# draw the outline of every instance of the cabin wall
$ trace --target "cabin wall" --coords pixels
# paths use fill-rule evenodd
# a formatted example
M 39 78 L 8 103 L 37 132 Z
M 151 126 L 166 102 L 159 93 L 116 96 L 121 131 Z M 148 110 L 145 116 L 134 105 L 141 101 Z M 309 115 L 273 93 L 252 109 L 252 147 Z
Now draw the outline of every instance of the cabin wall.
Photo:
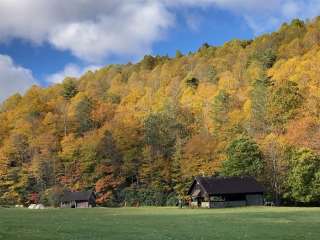
M 226 201 L 224 207 L 239 207 L 246 206 L 246 201 L 228 201 L 227 203 Z
M 222 196 L 223 200 L 219 201 L 216 201 L 210 198 L 211 200 L 212 201 L 204 200 L 206 201 L 201 201 L 200 207 L 203 208 L 220 208 L 233 207 L 252 206 L 256 206 L 263 205 L 263 195 L 261 194 L 244 194 L 238 196 L 230 195 Z M 197 202 L 193 202 L 192 201 L 191 206 L 195 207 L 199 207 Z M 217 198 L 217 195 L 213 197 Z
M 247 194 L 246 197 L 246 201 L 248 206 L 256 206 L 263 205 L 263 195 L 261 194 Z
M 247 205 L 246 201 L 232 201 L 218 202 L 214 202 L 210 201 L 212 202 L 201 202 L 201 208 L 219 208 L 234 207 L 238 207 L 247 206 Z M 194 207 L 198 207 L 199 206 L 195 203 L 191 205 Z
M 201 202 L 201 207 L 204 208 L 210 208 L 210 202 Z
M 61 202 L 60 205 L 61 208 L 75 208 L 76 206 L 76 202 L 75 201 L 72 201 L 68 202 Z
M 210 201 L 212 202 L 203 202 L 201 203 L 201 207 L 206 208 L 220 208 L 233 207 L 237 207 L 246 206 L 246 201 L 228 201 L 214 202 Z
M 84 202 L 77 202 L 76 208 L 89 208 L 89 203 L 86 201 L 82 201 Z
M 60 207 L 63 208 L 87 208 L 94 207 L 87 201 L 72 201 L 70 202 L 61 202 Z

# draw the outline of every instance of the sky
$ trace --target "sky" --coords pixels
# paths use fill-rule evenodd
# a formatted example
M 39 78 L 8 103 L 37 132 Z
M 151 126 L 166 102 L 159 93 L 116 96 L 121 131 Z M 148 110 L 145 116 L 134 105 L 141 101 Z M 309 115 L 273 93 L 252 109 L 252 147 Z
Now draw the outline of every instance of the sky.
M 94 70 L 109 64 L 116 63 L 138 62 L 145 54 L 174 56 L 177 49 L 184 53 L 198 49 L 205 42 L 211 45 L 220 45 L 232 39 L 251 39 L 261 34 L 277 30 L 283 22 L 288 22 L 295 18 L 310 19 L 320 14 L 320 0 L 168 0 L 27 0 L 0 0 L 0 102 L 9 96 L 17 92 L 23 93 L 32 85 L 48 86 L 62 81 L 67 76 L 78 77 L 89 70 Z

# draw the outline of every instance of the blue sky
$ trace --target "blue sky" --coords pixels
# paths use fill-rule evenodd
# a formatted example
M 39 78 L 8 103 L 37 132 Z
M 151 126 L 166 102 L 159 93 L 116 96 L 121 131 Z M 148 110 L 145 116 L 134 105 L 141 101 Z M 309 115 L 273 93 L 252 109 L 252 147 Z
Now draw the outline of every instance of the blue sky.
M 135 62 L 140 59 L 146 54 L 174 55 L 177 48 L 185 53 L 196 50 L 205 42 L 214 45 L 220 45 L 227 41 L 235 38 L 242 39 L 249 39 L 266 32 L 274 31 L 284 22 L 298 17 L 303 19 L 315 17 L 320 9 L 320 0 L 269 0 L 267 5 L 263 0 L 134 0 L 95 0 L 93 5 L 91 0 L 71 0 L 67 1 L 59 0 L 1 0 L 0 8 L 0 101 L 16 92 L 23 92 L 33 84 L 45 86 L 62 81 L 65 76 L 79 76 L 89 69 L 95 69 L 111 63 L 125 63 L 129 61 Z

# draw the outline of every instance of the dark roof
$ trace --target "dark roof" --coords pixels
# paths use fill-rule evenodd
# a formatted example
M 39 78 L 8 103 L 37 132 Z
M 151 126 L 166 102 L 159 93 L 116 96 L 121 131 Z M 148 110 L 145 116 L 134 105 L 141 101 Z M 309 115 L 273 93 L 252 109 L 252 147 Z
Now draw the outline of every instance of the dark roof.
M 64 202 L 75 201 L 89 201 L 89 200 L 93 194 L 95 196 L 93 191 L 91 189 L 90 191 L 78 192 L 74 192 L 66 191 L 62 197 L 62 199 L 60 199 Z
M 196 177 L 188 193 L 191 194 L 192 189 L 196 181 L 206 193 L 210 195 L 217 194 L 226 194 L 249 193 L 264 193 L 264 188 L 257 182 L 255 178 L 251 177 Z

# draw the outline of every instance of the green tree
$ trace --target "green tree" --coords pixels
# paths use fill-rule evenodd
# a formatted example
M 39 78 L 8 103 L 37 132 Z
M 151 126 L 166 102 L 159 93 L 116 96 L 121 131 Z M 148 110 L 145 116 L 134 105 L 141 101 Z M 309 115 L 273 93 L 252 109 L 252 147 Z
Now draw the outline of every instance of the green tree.
M 220 90 L 218 94 L 214 99 L 212 107 L 212 113 L 211 111 L 212 118 L 216 126 L 216 130 L 219 131 L 220 131 L 224 124 L 225 125 L 226 125 L 229 119 L 228 114 L 231 108 L 231 97 L 229 93 L 228 93 L 224 90 Z
M 61 94 L 65 100 L 63 110 L 63 118 L 64 132 L 64 136 L 67 136 L 68 120 L 68 106 L 70 101 L 73 97 L 77 95 L 78 91 L 76 81 L 75 83 L 75 79 L 70 78 L 66 78 L 62 84 L 62 92 Z
M 89 130 L 93 127 L 93 122 L 91 118 L 91 112 L 93 108 L 91 100 L 86 96 L 84 96 L 77 104 L 76 106 L 75 113 L 76 120 L 78 124 L 78 133 L 81 134 Z
M 176 55 L 175 53 L 176 58 L 180 58 L 184 56 L 183 55 L 181 52 L 182 51 L 176 50 Z
M 268 112 L 267 106 L 268 108 L 268 98 L 269 88 L 271 85 L 271 79 L 265 76 L 264 76 L 259 79 L 258 79 L 254 82 L 252 92 L 251 90 L 250 96 L 252 104 L 251 109 L 251 115 L 250 124 L 255 133 L 265 133 L 269 127 L 268 124 L 268 120 L 267 116 Z
M 320 156 L 315 154 L 314 152 L 309 149 L 302 148 L 293 151 L 289 159 L 290 169 L 288 176 L 287 183 L 288 190 L 285 196 L 295 201 L 305 203 L 315 202 L 319 202 L 320 196 L 319 186 L 320 184 Z
M 75 96 L 78 92 L 77 85 L 75 79 L 70 78 L 66 78 L 62 84 L 62 95 L 64 98 L 64 99 L 68 101 Z
M 223 162 L 222 167 L 222 173 L 227 176 L 253 176 L 258 177 L 261 172 L 262 172 L 263 168 L 263 160 L 262 153 L 260 150 L 258 145 L 252 140 L 246 137 L 240 137 L 231 142 L 227 149 L 227 159 Z
M 259 59 L 261 63 L 263 68 L 266 69 L 267 69 L 271 68 L 276 61 L 277 59 L 277 57 L 275 53 L 272 49 L 267 49 L 267 50 L 263 52 L 264 53 L 260 55 Z

